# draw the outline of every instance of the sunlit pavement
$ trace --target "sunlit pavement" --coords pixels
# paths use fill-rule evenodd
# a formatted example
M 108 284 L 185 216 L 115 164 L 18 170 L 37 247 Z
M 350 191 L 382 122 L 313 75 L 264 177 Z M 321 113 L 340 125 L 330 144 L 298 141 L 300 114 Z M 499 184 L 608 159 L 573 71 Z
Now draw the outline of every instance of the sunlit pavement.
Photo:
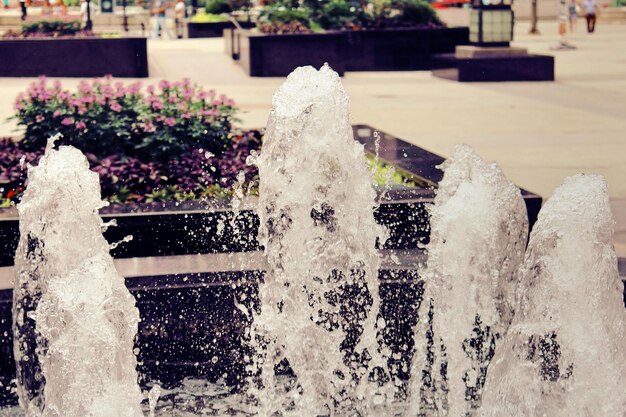
M 600 20 L 595 34 L 587 35 L 581 18 L 577 33 L 569 38 L 578 49 L 571 51 L 555 51 L 550 49 L 558 44 L 556 22 L 540 22 L 541 35 L 528 35 L 528 22 L 517 23 L 515 45 L 527 47 L 531 53 L 551 54 L 556 57 L 556 82 L 481 83 L 465 84 L 435 78 L 428 72 L 390 72 L 346 73 L 344 84 L 351 97 L 353 123 L 366 123 L 442 155 L 448 155 L 455 143 L 470 143 L 485 159 L 496 161 L 515 183 L 545 197 L 567 176 L 580 172 L 599 173 L 608 179 L 613 210 L 617 222 L 616 247 L 620 256 L 626 256 L 626 105 L 626 25 L 606 25 Z M 263 127 L 269 114 L 272 93 L 282 82 L 282 78 L 250 78 L 223 53 L 223 41 L 219 39 L 195 39 L 191 40 L 158 40 L 149 42 L 151 80 L 187 78 L 233 97 L 242 109 L 241 119 L 243 127 Z M 11 116 L 13 98 L 26 88 L 32 79 L 0 78 L 0 119 Z M 0 127 L 0 136 L 16 135 L 13 122 L 4 122 Z M 77 80 L 65 79 L 66 86 L 75 85 Z

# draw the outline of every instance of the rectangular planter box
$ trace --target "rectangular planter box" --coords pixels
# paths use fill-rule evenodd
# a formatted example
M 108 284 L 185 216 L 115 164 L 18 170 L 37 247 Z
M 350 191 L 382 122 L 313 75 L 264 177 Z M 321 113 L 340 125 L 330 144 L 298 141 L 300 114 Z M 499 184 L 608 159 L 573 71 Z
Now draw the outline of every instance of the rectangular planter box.
M 543 55 L 512 56 L 506 57 L 486 57 L 466 59 L 458 59 L 452 54 L 444 54 L 435 58 L 435 64 L 437 68 L 433 70 L 433 75 L 442 78 L 463 82 L 489 82 L 512 81 L 555 81 L 554 64 L 554 57 Z
M 187 22 L 187 37 L 191 38 L 222 37 L 225 29 L 233 29 L 234 27 L 232 22 L 226 21 L 228 22 L 201 23 Z M 239 22 L 243 29 L 248 29 L 254 27 L 254 23 L 244 22 Z
M 309 65 L 319 68 L 326 62 L 341 76 L 344 72 L 345 58 L 341 55 L 344 53 L 342 45 L 343 36 L 340 32 L 316 34 L 267 35 L 246 30 L 235 29 L 232 35 L 232 40 L 226 44 L 227 53 L 234 57 L 250 76 L 285 76 L 292 72 L 296 67 Z
M 35 77 L 41 75 L 61 77 L 98 77 L 106 75 L 111 75 L 117 77 L 148 77 L 147 38 L 78 38 L 76 39 L 38 39 L 0 40 L 0 76 L 7 77 Z
M 250 76 L 286 76 L 298 66 L 309 65 L 319 67 L 326 62 L 341 75 L 345 71 L 382 71 L 427 70 L 432 68 L 432 57 L 437 54 L 453 52 L 456 46 L 469 43 L 469 28 L 459 28 L 426 28 L 370 30 L 364 31 L 335 31 L 318 34 L 303 34 L 269 35 L 242 30 L 234 30 L 225 35 L 226 43 L 226 53 L 238 61 Z
M 430 70 L 432 66 L 432 59 L 434 55 L 443 53 L 454 52 L 456 46 L 468 44 L 469 40 L 469 30 L 465 27 L 458 27 L 454 28 L 404 28 L 345 32 L 344 56 L 346 60 L 345 67 L 346 71 L 391 71 L 414 70 Z

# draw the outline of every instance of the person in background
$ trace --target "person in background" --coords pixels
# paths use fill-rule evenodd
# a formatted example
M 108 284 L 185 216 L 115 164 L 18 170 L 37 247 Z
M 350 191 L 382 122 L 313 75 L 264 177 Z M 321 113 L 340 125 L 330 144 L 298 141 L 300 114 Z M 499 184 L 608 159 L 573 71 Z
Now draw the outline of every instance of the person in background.
M 574 33 L 576 29 L 577 21 L 580 8 L 576 0 L 570 0 L 568 9 L 569 13 L 568 12 L 570 31 L 572 33 Z
M 4 8 L 4 9 L 8 9 L 9 7 L 9 1 L 7 0 L 3 0 Z
M 584 0 L 583 7 L 585 12 L 585 16 L 587 24 L 587 29 L 588 33 L 593 33 L 595 30 L 596 19 L 597 7 L 597 0 Z
M 152 10 L 152 14 L 156 17 L 154 31 L 152 37 L 153 39 L 157 39 L 160 35 L 163 39 L 163 32 L 166 32 L 170 40 L 175 38 L 172 32 L 167 26 L 166 14 L 168 9 L 171 7 L 171 3 L 167 0 L 155 0 L 156 6 Z
M 27 5 L 26 0 L 19 0 L 21 9 L 21 20 L 24 21 L 26 20 L 27 14 Z
M 175 27 L 177 38 L 179 39 L 183 38 L 184 26 L 184 22 L 186 6 L 184 0 L 177 0 L 174 8 L 175 16 Z

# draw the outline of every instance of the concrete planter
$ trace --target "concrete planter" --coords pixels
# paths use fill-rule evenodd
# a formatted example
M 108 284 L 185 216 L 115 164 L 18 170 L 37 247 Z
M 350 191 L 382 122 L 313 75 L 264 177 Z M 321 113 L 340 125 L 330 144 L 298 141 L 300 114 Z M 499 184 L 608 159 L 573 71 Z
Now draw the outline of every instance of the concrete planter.
M 147 42 L 145 38 L 75 38 L 73 39 L 36 39 L 0 40 L 0 76 L 7 77 L 33 77 L 41 75 L 61 77 L 98 77 L 106 75 L 111 75 L 117 77 L 131 77 L 136 78 L 148 76 Z
M 199 38 L 222 37 L 225 29 L 234 29 L 234 24 L 228 21 L 226 22 L 202 23 L 186 22 L 187 30 L 187 38 Z M 248 29 L 254 27 L 254 24 L 249 22 L 239 22 L 243 29 Z
M 383 71 L 428 70 L 432 68 L 432 57 L 437 54 L 454 52 L 456 46 L 467 44 L 469 40 L 469 28 L 405 28 L 359 31 L 331 31 L 323 33 L 305 34 L 270 35 L 243 30 L 234 30 L 226 33 L 226 52 L 242 66 L 250 76 L 287 76 L 296 66 L 311 65 L 318 67 L 327 62 L 341 75 L 345 71 Z

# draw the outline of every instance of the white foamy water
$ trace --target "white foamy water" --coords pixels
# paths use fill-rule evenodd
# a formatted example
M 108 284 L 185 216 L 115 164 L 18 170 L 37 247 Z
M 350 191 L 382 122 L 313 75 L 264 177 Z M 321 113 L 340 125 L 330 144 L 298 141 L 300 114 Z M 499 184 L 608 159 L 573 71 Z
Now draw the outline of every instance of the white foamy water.
M 367 412 L 373 402 L 385 400 L 373 394 L 376 386 L 367 382 L 372 366 L 383 364 L 376 339 L 377 316 L 380 306 L 377 273 L 380 262 L 375 246 L 376 239 L 385 233 L 374 221 L 375 193 L 362 146 L 355 141 L 349 119 L 349 100 L 337 74 L 326 65 L 318 71 L 311 67 L 302 67 L 295 70 L 275 94 L 261 156 L 255 161 L 260 173 L 260 199 L 258 212 L 261 224 L 259 240 L 264 247 L 269 266 L 264 284 L 260 286 L 261 313 L 254 316 L 255 337 L 262 341 L 255 345 L 260 354 L 253 369 L 260 369 L 263 389 L 258 393 L 261 403 L 261 415 L 269 415 L 275 411 L 289 411 L 284 402 L 294 402 L 293 415 L 333 415 L 339 410 Z M 297 377 L 298 386 L 291 390 L 287 400 L 275 392 L 274 366 L 283 359 L 287 360 Z
M 487 378 L 481 416 L 488 417 L 538 416 L 561 417 L 613 417 L 626 415 L 626 314 L 613 244 L 614 222 L 610 211 L 607 184 L 601 176 L 583 174 L 567 178 L 554 192 L 542 209 L 530 237 L 519 289 L 518 311 L 506 337 L 496 352 Z
M 34 376 L 45 381 L 34 396 L 27 378 L 19 385 L 20 401 L 28 417 L 142 417 L 140 403 L 143 397 L 137 384 L 136 361 L 132 348 L 140 317 L 134 299 L 125 287 L 123 278 L 117 273 L 101 230 L 102 224 L 98 211 L 105 203 L 101 200 L 98 174 L 90 171 L 86 158 L 76 148 L 63 146 L 58 150 L 51 149 L 54 141 L 50 139 L 45 155 L 36 167 L 29 168 L 28 187 L 19 206 L 21 239 L 16 255 L 17 278 L 15 296 L 17 306 L 15 323 L 24 323 L 28 318 L 35 318 L 36 326 L 26 329 L 36 336 L 36 358 L 30 345 L 26 351 L 17 337 L 15 349 L 18 364 L 38 359 L 42 370 Z M 30 313 L 19 307 L 23 300 L 29 303 Z
M 424 331 L 428 326 L 419 326 L 416 332 L 416 345 L 419 349 L 416 355 L 413 375 L 411 407 L 429 415 L 471 416 L 480 403 L 485 376 L 491 359 L 501 337 L 505 334 L 513 315 L 514 293 L 517 282 L 517 272 L 523 258 L 528 228 L 526 209 L 519 189 L 504 177 L 497 165 L 484 162 L 469 146 L 458 145 L 441 168 L 445 172 L 431 210 L 431 230 L 427 266 L 422 272 L 426 282 L 426 297 L 433 305 L 432 332 L 434 358 L 428 358 L 427 338 Z M 431 373 L 432 383 L 439 386 L 437 395 L 420 392 L 424 382 L 418 376 L 427 364 L 435 368 Z M 422 321 L 429 320 L 424 303 Z M 443 364 L 446 368 L 445 378 L 438 371 Z M 445 347 L 445 356 L 440 345 Z

